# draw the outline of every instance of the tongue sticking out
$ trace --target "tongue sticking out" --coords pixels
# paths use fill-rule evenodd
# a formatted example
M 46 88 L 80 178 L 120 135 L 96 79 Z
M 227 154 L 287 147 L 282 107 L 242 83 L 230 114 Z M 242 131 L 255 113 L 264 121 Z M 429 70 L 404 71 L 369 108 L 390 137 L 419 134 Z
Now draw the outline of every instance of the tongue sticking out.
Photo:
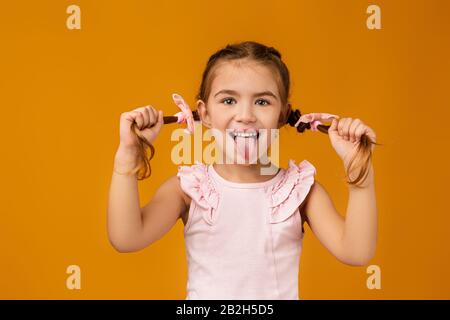
M 247 137 L 249 138 L 241 137 L 237 136 L 235 139 L 237 154 L 238 163 L 248 163 L 255 164 L 257 161 L 257 139 L 254 137 Z

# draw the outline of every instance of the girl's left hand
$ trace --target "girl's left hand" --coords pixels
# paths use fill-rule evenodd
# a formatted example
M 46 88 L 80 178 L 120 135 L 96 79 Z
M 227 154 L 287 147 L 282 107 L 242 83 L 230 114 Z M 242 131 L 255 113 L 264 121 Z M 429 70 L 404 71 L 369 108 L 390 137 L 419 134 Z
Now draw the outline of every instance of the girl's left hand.
M 333 147 L 341 159 L 345 162 L 350 160 L 356 152 L 362 135 L 365 134 L 374 142 L 376 142 L 376 133 L 359 119 L 343 118 L 336 119 L 334 118 L 330 127 L 328 130 L 328 134 Z M 372 152 L 374 147 L 372 143 Z

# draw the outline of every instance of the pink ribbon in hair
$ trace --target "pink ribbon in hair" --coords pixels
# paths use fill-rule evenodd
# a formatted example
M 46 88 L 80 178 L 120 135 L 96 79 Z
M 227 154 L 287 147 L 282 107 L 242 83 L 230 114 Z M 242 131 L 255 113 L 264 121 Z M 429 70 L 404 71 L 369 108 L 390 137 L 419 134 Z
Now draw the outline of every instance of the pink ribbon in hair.
M 313 131 L 318 131 L 317 126 L 323 123 L 319 120 L 326 121 L 324 120 L 329 120 L 333 118 L 339 118 L 339 116 L 327 113 L 310 113 L 302 115 L 295 125 L 296 128 L 300 123 L 301 122 L 306 123 L 310 123 L 311 129 Z
M 187 125 L 187 129 L 185 129 L 185 132 L 191 134 L 194 132 L 194 120 L 192 112 L 189 106 L 181 96 L 173 92 L 172 97 L 175 103 L 182 110 L 174 115 L 178 117 L 177 123 L 186 123 Z

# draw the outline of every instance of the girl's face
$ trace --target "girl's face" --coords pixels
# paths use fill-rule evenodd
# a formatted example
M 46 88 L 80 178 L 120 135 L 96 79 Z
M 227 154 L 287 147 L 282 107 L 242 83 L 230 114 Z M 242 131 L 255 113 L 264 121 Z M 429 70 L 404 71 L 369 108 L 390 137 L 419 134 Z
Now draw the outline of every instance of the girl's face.
M 203 123 L 206 127 L 214 129 L 212 133 L 219 149 L 223 151 L 226 158 L 240 159 L 241 163 L 251 161 L 255 156 L 259 159 L 262 152 L 266 152 L 271 140 L 270 137 L 279 126 L 279 121 L 282 105 L 275 76 L 271 68 L 250 60 L 234 60 L 221 63 L 215 70 L 215 76 L 212 83 L 207 105 L 202 100 L 198 100 L 197 105 Z M 259 144 L 259 156 L 256 148 Z M 244 131 L 247 135 L 241 136 Z

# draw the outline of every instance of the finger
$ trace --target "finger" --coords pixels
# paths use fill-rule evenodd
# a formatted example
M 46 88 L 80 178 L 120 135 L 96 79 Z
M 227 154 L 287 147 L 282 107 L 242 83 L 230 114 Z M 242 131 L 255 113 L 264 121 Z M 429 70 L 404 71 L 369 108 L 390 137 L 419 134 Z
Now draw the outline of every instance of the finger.
M 328 130 L 328 133 L 337 133 L 338 121 L 339 120 L 334 118 L 333 117 L 332 122 Z
M 156 125 L 154 124 L 157 123 L 158 119 L 158 113 L 154 107 L 151 107 L 149 111 L 152 116 L 152 125 Z
M 352 119 L 350 118 L 342 118 L 342 124 L 340 120 L 339 129 L 339 134 L 343 139 L 347 140 L 348 135 L 348 131 L 349 125 Z
M 363 123 L 359 123 L 361 124 L 356 128 L 355 133 L 355 135 L 356 141 L 360 141 L 362 136 L 365 132 L 366 131 L 366 127 Z
M 343 134 L 343 129 L 346 118 L 343 118 L 338 120 L 337 129 L 339 135 L 342 136 Z
M 369 127 L 367 126 L 366 125 L 365 132 L 369 138 L 370 138 L 372 142 L 376 143 L 376 136 L 375 132 Z
M 142 113 L 138 111 L 135 111 L 134 114 L 135 121 L 137 125 L 137 127 L 141 130 L 142 128 L 144 123 L 144 119 Z
M 132 123 L 135 122 L 135 117 L 133 112 L 131 111 L 132 112 L 128 112 L 122 113 L 121 117 L 122 117 L 126 120 Z
M 350 140 L 350 127 L 354 119 L 350 118 L 347 118 L 347 119 L 344 126 L 344 139 L 348 141 Z
M 142 106 L 144 107 L 139 107 L 131 111 L 132 112 L 140 112 L 145 110 L 146 108 L 146 106 Z
M 163 112 L 164 111 L 160 110 L 156 112 L 158 112 L 157 122 L 155 126 L 158 131 L 160 130 L 164 123 L 163 120 Z
M 356 140 L 355 134 L 355 130 L 361 123 L 360 119 L 355 119 L 350 123 L 349 130 L 349 138 L 351 142 L 355 142 Z
M 364 124 L 361 122 L 359 122 L 354 128 L 353 133 L 353 137 L 351 141 L 354 142 L 359 142 L 363 133 L 361 130 L 362 127 L 364 127 Z
M 157 121 L 157 117 L 155 115 L 155 111 L 153 107 L 149 107 L 151 108 L 148 108 L 148 112 L 150 115 L 150 123 L 149 128 L 153 127 L 154 126 L 156 121 Z
M 147 127 L 150 128 L 154 125 L 155 120 L 154 113 L 152 109 L 154 107 L 149 106 L 147 109 L 147 110 L 149 117 L 149 122 Z
M 145 117 L 144 119 L 142 114 L 140 117 L 137 116 L 143 112 L 144 112 L 146 107 L 144 106 L 145 107 L 140 107 L 133 110 L 129 112 L 129 114 L 132 118 L 131 121 L 136 123 L 138 126 L 138 128 L 141 128 L 145 123 L 144 124 Z M 139 122 L 138 118 L 141 118 L 142 119 L 142 123 Z M 141 127 L 139 127 L 140 124 Z
M 144 121 L 143 126 L 143 128 L 146 128 L 148 125 L 150 120 L 150 116 L 149 115 L 147 105 L 146 108 L 145 106 L 141 112 L 143 116 Z

